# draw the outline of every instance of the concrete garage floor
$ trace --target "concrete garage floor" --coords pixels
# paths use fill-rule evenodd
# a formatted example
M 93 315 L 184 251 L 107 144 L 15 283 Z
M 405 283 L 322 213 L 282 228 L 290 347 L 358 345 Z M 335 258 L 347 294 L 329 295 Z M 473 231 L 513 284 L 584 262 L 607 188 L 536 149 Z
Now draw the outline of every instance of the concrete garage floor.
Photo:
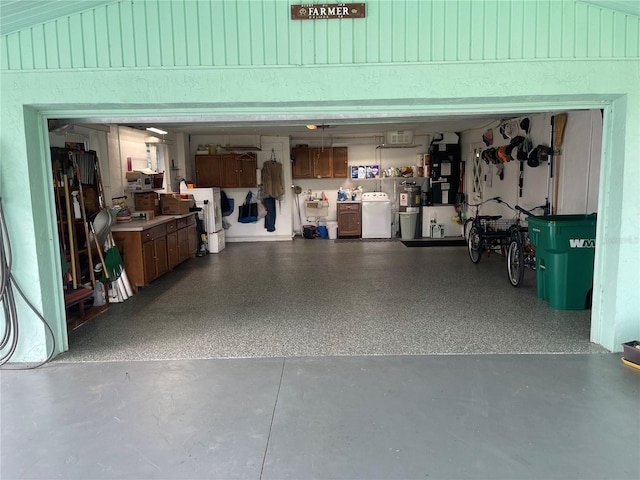
M 400 242 L 342 243 L 318 240 L 297 240 L 284 244 L 232 244 L 221 254 L 193 260 L 70 334 L 71 351 L 36 371 L 1 371 L 1 479 L 146 479 L 637 479 L 640 475 L 640 372 L 620 363 L 620 354 L 611 354 L 589 343 L 589 312 L 559 312 L 536 299 L 534 276 L 526 276 L 524 289 L 512 289 L 506 279 L 504 259 L 494 256 L 473 266 L 461 248 L 406 248 Z
M 0 375 L 2 390 L 1 479 L 492 479 L 638 479 L 640 472 L 638 449 L 640 430 L 638 403 L 640 396 L 640 373 L 622 364 L 618 354 L 578 354 L 574 355 L 471 355 L 172 360 L 138 362 L 54 363 L 35 371 L 3 371 Z

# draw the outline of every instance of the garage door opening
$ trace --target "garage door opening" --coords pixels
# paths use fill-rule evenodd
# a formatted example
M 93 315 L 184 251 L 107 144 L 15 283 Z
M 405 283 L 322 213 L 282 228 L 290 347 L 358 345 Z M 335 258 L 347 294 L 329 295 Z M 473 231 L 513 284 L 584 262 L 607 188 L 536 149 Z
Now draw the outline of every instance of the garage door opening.
M 435 293 L 438 291 L 433 289 L 433 285 L 440 283 L 447 285 L 455 282 L 454 278 L 460 275 L 460 268 L 466 270 L 468 266 L 463 264 L 462 267 L 443 269 L 439 275 L 429 272 L 429 267 L 416 268 L 414 273 L 405 272 L 400 262 L 392 262 L 383 251 L 376 254 L 371 253 L 372 248 L 381 248 L 377 245 L 356 245 L 361 250 L 351 252 L 354 260 L 358 265 L 366 265 L 366 268 L 372 268 L 366 263 L 370 261 L 384 265 L 389 270 L 381 273 L 381 279 L 368 280 L 367 278 L 361 278 L 356 281 L 361 284 L 382 281 L 386 288 L 378 287 L 374 287 L 373 291 L 368 295 L 364 293 L 359 293 L 352 283 L 347 283 L 341 286 L 347 292 L 354 290 L 352 296 L 359 298 L 370 297 L 369 303 L 376 305 L 380 305 L 380 298 L 387 298 L 390 305 L 403 306 L 400 310 L 397 307 L 399 317 L 420 319 L 424 328 L 408 327 L 404 330 L 400 325 L 398 330 L 392 329 L 391 325 L 385 325 L 377 334 L 384 336 L 384 331 L 394 331 L 396 336 L 402 331 L 401 340 L 388 343 L 395 346 L 392 348 L 382 348 L 371 340 L 366 342 L 366 335 L 361 335 L 366 329 L 369 315 L 367 309 L 357 308 L 361 303 L 357 300 L 353 306 L 350 302 L 345 302 L 337 298 L 333 299 L 327 298 L 328 292 L 335 287 L 335 278 L 339 277 L 338 272 L 331 272 L 328 267 L 322 267 L 322 260 L 316 270 L 315 281 L 302 280 L 298 283 L 304 287 L 301 292 L 292 295 L 294 298 L 284 297 L 283 301 L 300 307 L 300 313 L 297 308 L 293 308 L 294 312 L 289 319 L 285 314 L 282 320 L 286 324 L 290 326 L 290 333 L 297 331 L 296 321 L 306 316 L 302 313 L 307 309 L 318 312 L 323 308 L 317 302 L 319 297 L 323 299 L 322 305 L 326 305 L 339 306 L 344 311 L 344 315 L 339 315 L 335 313 L 327 315 L 309 313 L 308 318 L 313 318 L 317 320 L 318 324 L 313 327 L 317 330 L 315 332 L 307 331 L 307 335 L 302 336 L 308 338 L 313 338 L 314 347 L 305 346 L 298 350 L 286 350 L 285 345 L 291 346 L 296 343 L 290 338 L 283 337 L 275 343 L 281 347 L 269 345 L 257 350 L 256 356 L 269 356 L 269 352 L 275 355 L 286 353 L 291 354 L 313 354 L 314 351 L 320 354 L 335 354 L 342 355 L 351 352 L 354 354 L 364 354 L 371 353 L 375 354 L 412 353 L 439 353 L 474 352 L 478 353 L 516 351 L 510 342 L 500 339 L 500 335 L 497 333 L 501 328 L 495 325 L 484 330 L 495 333 L 489 341 L 485 339 L 481 340 L 476 336 L 476 340 L 466 339 L 460 338 L 456 335 L 444 336 L 449 339 L 449 343 L 445 346 L 436 347 L 435 343 L 443 343 L 434 339 L 440 338 L 443 332 L 450 332 L 451 326 L 447 327 L 441 326 L 438 329 L 438 335 L 434 335 L 428 327 L 429 318 L 433 319 L 436 316 L 443 319 L 457 316 L 456 311 L 460 309 L 460 303 L 459 296 L 468 299 L 462 303 L 466 306 L 476 304 L 475 308 L 467 312 L 463 317 L 471 319 L 475 316 L 490 318 L 502 318 L 517 317 L 520 310 L 516 305 L 522 305 L 522 298 L 515 299 L 508 297 L 514 294 L 508 288 L 500 288 L 498 292 L 488 296 L 484 296 L 485 302 L 479 302 L 473 299 L 478 299 L 477 292 L 474 292 L 474 285 L 482 284 L 486 284 L 487 278 L 480 277 L 465 285 L 464 279 L 461 283 L 460 287 L 455 289 L 448 288 L 445 292 Z M 167 119 L 163 122 L 154 121 L 153 125 L 161 128 L 169 132 L 172 128 L 179 132 L 172 138 L 172 134 L 164 135 L 159 139 L 160 141 L 155 147 L 157 151 L 152 155 L 149 151 L 148 142 L 144 142 L 147 150 L 142 160 L 147 159 L 151 156 L 152 161 L 162 157 L 165 168 L 169 165 L 169 160 L 171 160 L 171 168 L 178 170 L 182 167 L 186 175 L 191 167 L 187 164 L 193 159 L 192 151 L 198 148 L 199 142 L 208 136 L 218 136 L 223 135 L 226 140 L 240 138 L 246 141 L 252 134 L 254 138 L 272 137 L 267 140 L 266 145 L 269 145 L 269 140 L 271 140 L 271 144 L 275 144 L 279 146 L 279 155 L 283 160 L 288 161 L 287 157 L 293 146 L 306 142 L 312 144 L 319 139 L 311 137 L 306 130 L 296 136 L 295 130 L 300 127 L 296 121 L 296 125 L 280 125 L 274 126 L 263 123 L 254 123 L 250 125 L 236 126 L 235 127 L 229 124 L 223 125 L 213 125 L 193 124 L 185 125 L 177 120 Z M 336 119 L 325 124 L 339 124 L 343 122 L 340 129 L 336 128 L 336 132 L 343 131 L 340 135 L 332 132 L 325 140 L 324 135 L 320 140 L 322 143 L 331 141 L 331 144 L 343 144 L 348 143 L 349 134 L 351 137 L 355 149 L 364 149 L 379 145 L 379 142 L 384 142 L 384 133 L 392 129 L 398 131 L 402 129 L 409 130 L 409 126 L 413 132 L 421 125 L 423 129 L 427 129 L 431 133 L 426 133 L 425 130 L 418 131 L 416 137 L 419 137 L 422 132 L 427 138 L 427 142 L 432 140 L 438 133 L 445 129 L 455 132 L 457 131 L 463 143 L 461 146 L 461 160 L 465 162 L 467 173 L 471 167 L 473 151 L 478 149 L 480 142 L 474 142 L 470 140 L 480 132 L 479 138 L 482 139 L 484 134 L 493 127 L 495 128 L 496 144 L 503 143 L 500 140 L 501 133 L 500 128 L 503 124 L 500 118 L 523 118 L 530 117 L 535 119 L 534 126 L 537 124 L 542 132 L 535 133 L 541 144 L 544 140 L 546 124 L 552 114 L 538 114 L 512 113 L 508 115 L 501 115 L 499 119 L 494 116 L 490 116 L 483 118 L 471 118 L 464 121 L 458 120 L 458 127 L 454 120 L 441 120 L 440 125 L 426 124 L 419 119 L 413 119 L 413 122 L 408 122 L 392 124 L 385 123 L 381 125 L 374 122 L 368 123 L 366 119 L 360 119 L 359 123 L 355 123 L 348 125 L 344 123 L 344 120 Z M 110 190 L 107 195 L 113 197 L 118 196 L 112 192 L 120 193 L 116 184 L 112 179 L 122 173 L 121 167 L 126 170 L 128 166 L 124 163 L 129 155 L 122 152 L 122 142 L 114 142 L 109 140 L 109 136 L 113 137 L 113 131 L 114 127 L 118 135 L 130 130 L 140 130 L 145 135 L 150 132 L 143 131 L 141 127 L 151 126 L 151 123 L 145 123 L 145 118 L 137 118 L 119 119 L 117 125 L 112 123 L 107 119 L 103 122 L 97 120 L 92 119 L 55 120 L 49 123 L 56 128 L 66 125 L 74 125 L 71 128 L 67 127 L 63 133 L 65 138 L 76 136 L 75 139 L 82 141 L 87 139 L 92 143 L 98 146 L 95 150 L 101 150 L 100 157 L 109 159 L 108 164 L 103 167 L 109 177 L 109 184 L 106 189 Z M 147 298 L 146 302 L 150 305 L 158 302 L 162 303 L 173 297 L 172 288 L 168 288 L 162 292 L 162 301 L 150 292 L 161 287 L 161 283 L 168 282 L 169 287 L 172 285 L 171 278 L 175 279 L 180 272 L 184 273 L 185 277 L 183 280 L 188 283 L 194 281 L 188 279 L 190 270 L 195 269 L 200 272 L 204 262 L 211 264 L 210 269 L 215 272 L 217 266 L 221 271 L 226 256 L 231 256 L 233 250 L 244 251 L 243 256 L 250 256 L 255 255 L 259 248 L 268 248 L 272 254 L 276 254 L 276 259 L 282 259 L 293 255 L 288 249 L 293 245 L 297 249 L 301 250 L 310 248 L 327 247 L 319 242 L 304 242 L 296 240 L 290 245 L 275 244 L 271 245 L 262 242 L 250 243 L 250 245 L 233 244 L 233 242 L 228 244 L 229 248 L 225 251 L 225 255 L 213 256 L 209 255 L 205 260 L 198 264 L 199 258 L 180 266 L 179 271 L 172 272 L 172 275 L 161 279 L 140 290 L 141 294 Z M 133 302 L 129 303 L 125 302 L 120 305 L 115 305 L 116 309 L 111 309 L 107 312 L 97 317 L 95 322 L 88 323 L 76 331 L 70 333 L 70 351 L 67 355 L 67 358 L 71 358 L 76 354 L 78 358 L 85 358 L 89 351 L 85 348 L 90 344 L 100 344 L 107 345 L 110 341 L 100 341 L 100 328 L 97 327 L 101 323 L 106 324 L 111 316 L 126 319 L 120 328 L 127 330 L 133 325 L 141 325 L 135 318 L 143 318 L 146 314 L 144 310 L 139 311 L 139 309 L 132 306 Z M 355 343 L 369 345 L 370 349 L 354 349 L 350 347 L 342 349 L 334 343 L 327 340 L 336 337 L 340 337 L 340 335 L 330 329 L 324 330 L 331 317 L 337 320 L 346 318 L 353 319 L 360 319 L 360 322 L 355 323 L 355 330 L 360 340 Z M 225 308 L 218 312 L 214 310 L 201 310 L 198 315 L 206 317 L 209 313 L 213 322 L 215 322 L 215 318 L 226 318 L 228 319 L 216 328 L 225 328 L 226 335 L 216 335 L 216 338 L 223 338 L 234 335 L 232 330 L 242 325 L 242 319 L 243 315 L 250 315 L 253 302 L 248 293 L 248 297 L 242 300 L 238 300 L 232 309 L 234 317 L 225 317 Z M 588 342 L 589 319 L 589 312 L 585 311 L 580 313 L 571 313 L 555 312 L 551 311 L 551 318 L 557 317 L 555 324 L 556 327 L 562 326 L 567 332 L 581 330 L 581 335 L 585 342 L 578 350 L 582 351 L 598 348 Z M 599 132 L 597 126 L 595 131 L 598 138 L 594 140 L 593 136 L 594 130 L 593 131 L 594 120 L 597 125 L 597 117 L 601 112 L 588 112 L 584 111 L 579 113 L 584 117 L 578 121 L 578 125 L 574 125 L 577 131 L 581 131 L 583 133 L 588 131 L 588 135 L 590 148 L 599 148 L 598 139 L 601 139 L 601 125 Z M 408 288 L 402 288 L 402 283 L 395 282 L 390 282 L 389 279 L 392 275 L 389 273 L 393 268 L 396 263 L 398 264 L 398 268 L 403 274 L 415 277 L 417 283 L 425 287 L 420 289 L 421 294 L 417 292 L 412 296 L 407 292 Z M 583 194 L 581 200 L 584 204 L 584 208 L 592 208 L 593 204 L 597 205 L 597 187 L 594 193 L 594 185 L 598 185 L 597 176 L 595 178 L 587 176 L 586 180 L 584 177 L 580 179 L 580 188 L 584 188 Z M 219 346 L 217 347 L 208 347 L 195 355 L 214 356 L 251 356 L 252 348 L 239 348 L 235 350 L 228 347 Z M 329 191 L 339 188 L 339 184 L 341 180 L 324 180 L 312 179 L 305 182 L 298 179 L 292 180 L 291 185 L 303 183 L 304 191 L 322 189 Z M 305 270 L 305 264 L 311 258 L 315 257 L 329 259 L 331 254 L 338 254 L 337 258 L 332 260 L 333 264 L 340 266 L 341 265 L 350 264 L 338 252 L 328 251 L 319 255 L 313 255 L 313 251 L 305 253 L 305 256 L 297 261 L 300 266 L 292 266 L 291 271 Z M 487 268 L 491 275 L 497 275 L 496 280 L 501 277 L 502 287 L 505 287 L 504 278 L 504 274 L 500 275 L 499 272 L 501 268 L 504 270 L 504 259 L 495 256 L 480 268 Z M 447 257 L 454 263 L 462 259 L 464 262 L 469 263 L 468 257 L 465 249 L 458 249 L 452 248 L 450 252 L 443 249 L 437 252 L 438 255 Z M 533 342 L 538 346 L 528 351 L 537 351 L 536 348 L 546 351 L 566 352 L 573 351 L 569 343 L 565 343 L 565 346 L 560 346 L 562 342 L 556 343 L 552 346 L 542 347 L 540 342 Z M 227 271 L 227 278 L 215 277 L 215 282 L 203 289 L 199 297 L 206 298 L 210 298 L 211 294 L 206 292 L 214 292 L 217 290 L 216 285 L 220 282 L 228 281 L 229 277 L 233 277 L 232 272 Z M 288 206 L 288 210 L 283 216 L 289 215 L 291 223 L 291 232 L 294 235 L 300 231 L 295 229 L 300 227 L 300 223 L 296 224 L 295 218 L 297 213 L 292 207 L 295 203 L 291 201 Z M 374 149 L 374 161 L 388 161 L 388 157 L 401 151 L 397 151 L 376 149 L 377 153 Z M 472 180 L 468 174 L 464 180 L 464 189 L 468 195 L 478 195 L 473 190 Z M 380 180 L 374 180 L 374 182 L 368 184 L 365 188 L 373 190 L 383 190 L 388 187 Z M 535 184 L 536 176 L 541 177 L 542 168 L 536 171 L 532 170 L 528 171 L 530 184 Z M 256 276 L 255 270 L 251 276 L 252 270 L 251 266 L 237 264 L 238 271 L 247 271 L 249 277 Z M 179 317 L 186 318 L 190 315 L 195 314 L 193 308 L 189 314 L 189 309 L 186 307 L 184 312 L 174 312 L 173 317 Z M 535 278 L 528 274 L 528 278 L 525 282 L 525 286 L 529 284 L 529 293 L 530 297 L 533 290 L 531 285 L 532 281 L 535 285 Z M 441 304 L 447 305 L 448 310 L 436 313 L 433 308 L 434 304 L 440 305 Z M 417 258 L 421 261 L 432 256 L 432 252 L 424 250 Z M 260 342 L 254 338 L 247 341 L 246 345 L 260 345 L 265 342 Z M 491 174 L 485 171 L 485 185 L 485 199 L 490 192 L 486 186 L 486 182 Z M 283 292 L 277 291 L 265 292 L 264 295 L 270 294 L 276 297 L 281 297 Z M 181 337 L 181 335 L 171 331 L 166 337 L 177 339 Z M 414 303 L 410 313 L 401 313 L 408 303 L 410 305 Z M 594 168 L 590 160 L 588 170 L 592 171 L 599 172 L 599 164 Z M 599 151 L 592 153 L 590 158 L 599 161 L 600 155 Z M 149 351 L 149 348 L 141 346 L 137 339 L 134 343 L 138 346 L 140 351 Z M 497 187 L 504 184 L 498 183 L 504 181 L 497 178 L 490 179 Z M 315 289 L 316 295 L 307 295 L 305 292 L 313 286 Z M 506 309 L 496 312 L 494 307 L 496 304 L 506 306 Z M 184 340 L 183 345 L 194 344 L 194 338 Z M 264 128 L 271 135 L 262 135 L 255 132 L 259 132 Z M 236 333 L 242 338 L 248 337 L 243 334 L 241 327 Z M 131 354 L 133 348 L 123 346 L 122 350 L 127 351 Z M 295 195 L 293 188 L 291 191 L 287 191 L 287 196 L 292 197 Z M 55 140 L 54 135 L 60 132 L 54 132 L 50 137 L 52 145 Z M 388 312 L 386 314 L 387 320 L 396 317 Z M 549 310 L 544 314 L 539 314 L 539 316 L 549 318 Z M 153 347 L 151 350 L 158 352 L 162 351 L 162 348 Z M 458 325 L 455 331 L 463 331 L 468 327 L 462 328 Z M 353 276 L 352 272 L 346 271 L 345 277 Z M 406 149 L 401 150 L 411 150 L 411 154 L 417 156 L 416 150 Z M 193 305 L 200 305 L 203 303 L 195 300 Z M 430 336 L 434 341 L 425 341 L 424 339 Z M 231 341 L 229 345 L 238 345 L 237 341 Z M 115 157 L 119 161 L 115 163 L 116 169 L 112 161 Z M 176 158 L 180 158 L 181 160 L 176 168 Z M 329 278 L 328 280 L 323 278 L 321 274 L 326 274 Z M 474 128 L 464 122 L 473 122 Z M 87 338 L 83 338 L 84 332 L 89 332 Z M 400 250 L 399 254 L 406 254 L 406 250 Z M 277 331 L 282 332 L 283 330 L 272 325 Z M 118 309 L 119 314 L 114 316 L 114 310 Z M 584 137 L 577 143 L 584 144 Z M 357 248 L 353 244 L 345 248 Z M 318 341 L 318 335 L 320 335 L 324 341 Z M 369 331 L 376 332 L 376 328 L 370 328 Z M 156 353 L 156 356 L 163 358 L 161 353 Z M 578 189 L 575 184 L 571 186 L 574 190 Z M 106 354 L 116 356 L 120 354 L 115 352 L 112 354 Z M 169 300 L 170 304 L 175 302 L 175 297 L 173 300 Z M 509 307 L 510 300 L 515 302 Z M 517 197 L 516 197 L 514 204 L 519 202 Z M 262 325 L 262 328 L 268 328 L 268 325 Z M 420 347 L 411 347 L 417 343 Z M 284 251 L 277 253 L 277 248 Z M 431 265 L 436 265 L 432 258 Z M 160 324 L 167 325 L 167 323 L 161 321 Z M 263 143 L 260 141 L 255 141 L 256 144 Z M 287 307 L 286 311 L 290 311 L 291 307 Z M 529 347 L 525 347 L 523 351 L 527 351 Z M 429 295 L 431 290 L 435 295 Z M 575 132 L 567 137 L 568 140 Z M 89 148 L 93 149 L 93 145 L 89 145 Z M 400 290 L 393 290 L 395 286 Z M 75 341 L 78 348 L 74 348 Z M 134 157 L 133 161 L 140 160 Z M 172 190 L 171 179 L 169 176 L 171 188 Z M 173 349 L 167 348 L 166 351 L 170 351 Z M 163 151 L 161 155 L 156 152 Z M 192 145 L 189 140 L 194 140 Z M 165 341 L 160 340 L 160 345 Z M 329 289 L 323 293 L 323 289 Z M 132 300 L 137 301 L 136 296 Z M 111 321 L 112 327 L 115 321 Z M 451 325 L 457 325 L 454 321 Z M 467 130 L 461 131 L 463 127 Z M 120 313 L 126 312 L 124 316 Z M 411 255 L 418 255 L 417 252 Z M 532 296 L 535 298 L 535 291 Z M 150 329 L 154 328 L 149 324 Z M 354 342 L 347 342 L 348 345 Z M 286 142 L 281 141 L 286 138 Z M 485 142 L 485 147 L 489 147 Z M 182 150 L 182 155 L 178 152 Z M 174 181 L 178 178 L 174 176 Z M 532 191 L 535 187 L 530 187 Z M 307 304 L 305 309 L 305 299 Z M 407 302 L 407 298 L 412 300 Z M 416 342 L 416 338 L 421 340 Z M 185 351 L 189 350 L 185 346 Z M 376 153 L 380 156 L 375 157 Z M 565 318 L 570 317 L 569 321 Z M 217 344 L 213 341 L 212 345 Z M 412 262 L 417 261 L 414 258 Z M 424 280 L 420 277 L 426 277 Z M 372 141 L 368 142 L 371 137 Z M 589 128 L 585 128 L 587 124 Z M 539 143 L 537 139 L 535 143 Z M 574 204 L 571 208 L 575 208 Z M 144 332 L 140 332 L 144 336 Z

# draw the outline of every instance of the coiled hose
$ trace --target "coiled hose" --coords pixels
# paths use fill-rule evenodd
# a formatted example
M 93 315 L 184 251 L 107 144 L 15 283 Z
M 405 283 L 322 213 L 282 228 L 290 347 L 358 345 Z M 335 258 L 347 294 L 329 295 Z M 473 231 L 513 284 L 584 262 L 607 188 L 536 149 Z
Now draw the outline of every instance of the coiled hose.
M 7 227 L 2 206 L 2 200 L 0 196 L 0 301 L 4 315 L 4 325 L 2 339 L 0 343 L 0 352 L 5 352 L 0 355 L 0 365 L 5 369 L 32 369 L 40 367 L 51 360 L 55 351 L 55 338 L 52 330 L 44 318 L 29 301 L 11 273 L 12 256 Z M 5 365 L 12 357 L 17 347 L 19 335 L 19 324 L 14 292 L 14 287 L 26 303 L 41 321 L 52 340 L 52 348 L 46 359 L 39 363 L 8 367 Z

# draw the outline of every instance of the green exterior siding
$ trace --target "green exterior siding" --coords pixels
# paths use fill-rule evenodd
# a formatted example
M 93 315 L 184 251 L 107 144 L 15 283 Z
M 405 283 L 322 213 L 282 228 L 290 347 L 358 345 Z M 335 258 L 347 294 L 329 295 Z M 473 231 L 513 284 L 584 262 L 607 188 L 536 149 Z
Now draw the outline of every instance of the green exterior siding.
M 634 58 L 639 56 L 639 17 L 572 1 L 544 0 L 484 1 L 462 0 L 371 0 L 366 3 L 366 19 L 291 21 L 288 2 L 273 0 L 204 1 L 200 0 L 149 1 L 133 0 L 105 5 L 16 32 L 2 37 L 3 69 L 16 70 L 82 68 L 235 66 L 240 65 L 302 65 L 427 62 L 490 61 L 543 59 L 614 58 Z

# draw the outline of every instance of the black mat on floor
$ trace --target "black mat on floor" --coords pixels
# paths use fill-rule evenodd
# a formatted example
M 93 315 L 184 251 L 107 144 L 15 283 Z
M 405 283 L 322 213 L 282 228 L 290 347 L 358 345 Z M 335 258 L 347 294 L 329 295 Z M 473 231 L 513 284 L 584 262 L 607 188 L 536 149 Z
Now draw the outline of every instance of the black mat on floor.
M 398 240 L 396 239 L 374 239 L 352 238 L 344 238 L 342 239 L 335 239 L 334 241 L 337 243 L 342 243 L 363 242 L 394 242 Z
M 465 240 L 461 238 L 445 238 L 439 239 L 423 238 L 425 239 L 405 240 L 400 241 L 406 246 L 409 247 L 431 247 L 454 246 L 466 246 Z

